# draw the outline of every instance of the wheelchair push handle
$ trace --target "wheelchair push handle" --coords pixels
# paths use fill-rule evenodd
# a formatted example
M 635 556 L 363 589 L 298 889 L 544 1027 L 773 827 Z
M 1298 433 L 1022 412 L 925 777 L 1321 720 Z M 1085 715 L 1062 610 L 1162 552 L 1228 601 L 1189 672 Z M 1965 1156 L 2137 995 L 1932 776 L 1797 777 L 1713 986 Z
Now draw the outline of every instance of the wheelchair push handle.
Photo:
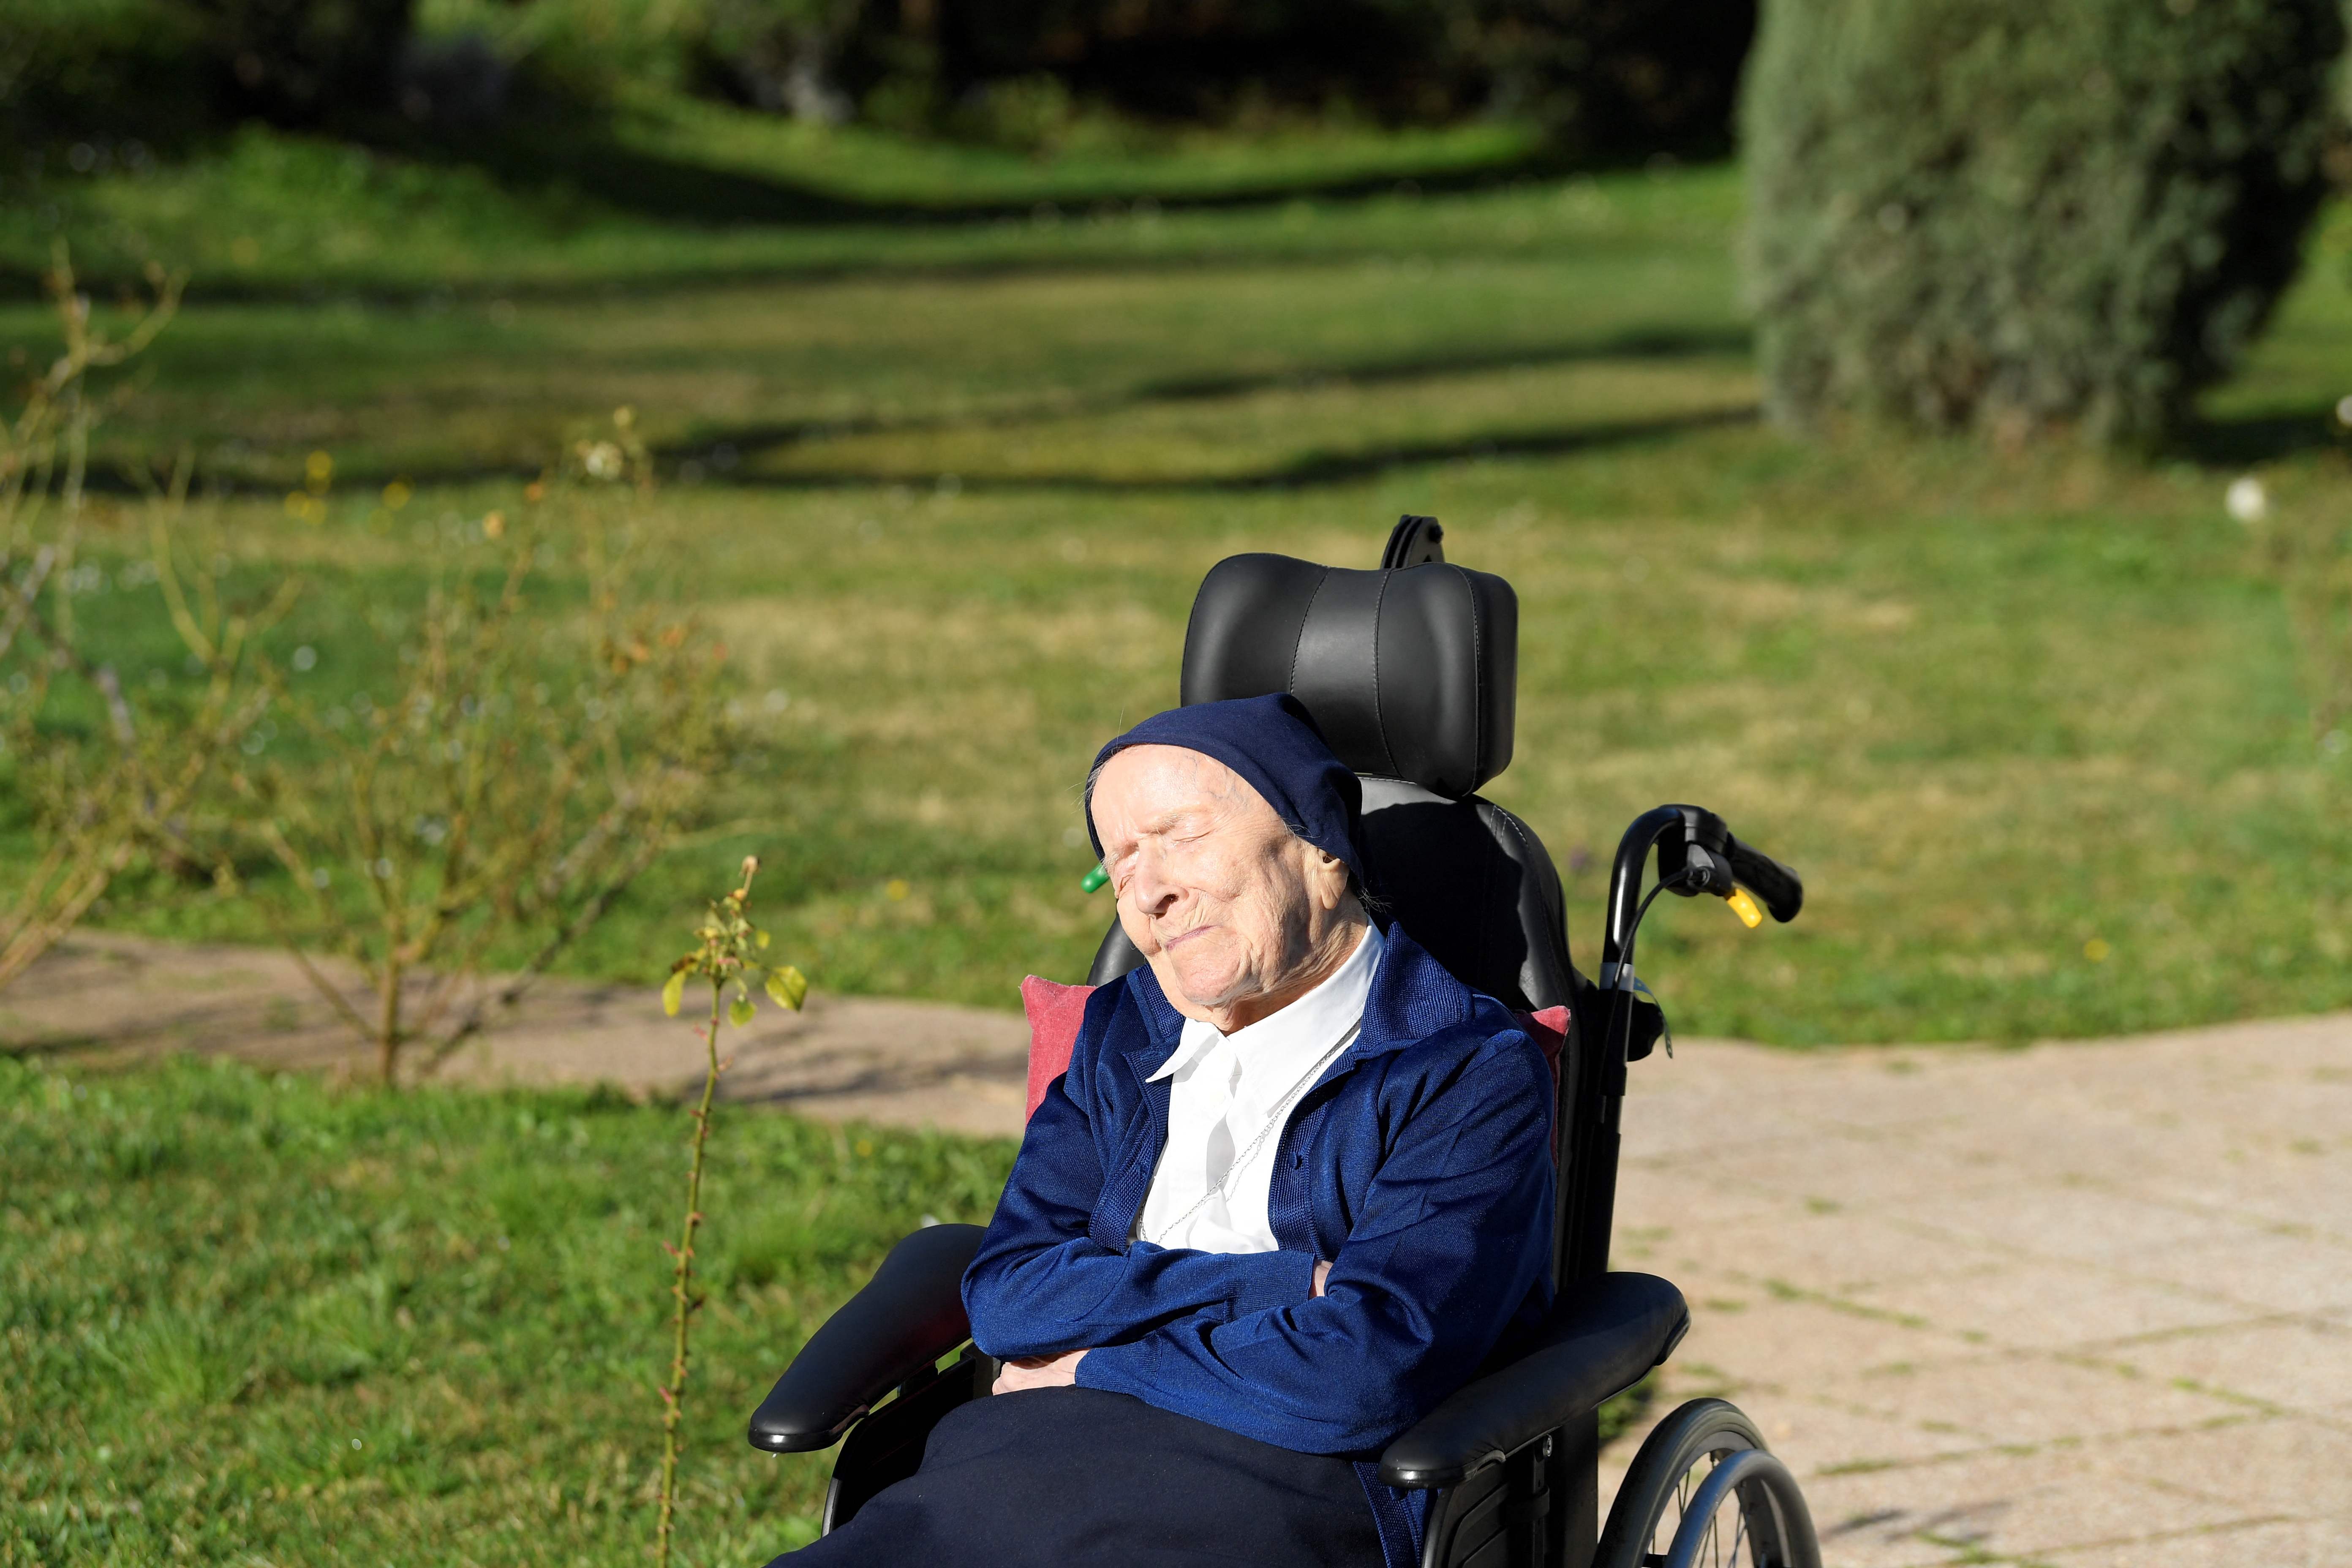
M 1745 888 L 1760 900 L 1776 922 L 1785 923 L 1793 920 L 1803 907 L 1803 885 L 1798 874 L 1791 868 L 1727 833 L 1725 854 L 1738 885 Z
M 1651 900 L 1664 891 L 1687 898 L 1708 892 L 1727 900 L 1751 927 L 1761 918 L 1747 894 L 1753 893 L 1779 922 L 1792 921 L 1803 906 L 1802 882 L 1794 870 L 1737 838 L 1721 817 L 1704 808 L 1687 805 L 1665 805 L 1644 813 L 1630 826 L 1619 846 L 1612 869 L 1603 953 L 1603 984 L 1611 987 L 1630 972 L 1636 929 Z M 1641 897 L 1643 874 L 1653 849 L 1657 855 L 1657 881 L 1647 899 Z

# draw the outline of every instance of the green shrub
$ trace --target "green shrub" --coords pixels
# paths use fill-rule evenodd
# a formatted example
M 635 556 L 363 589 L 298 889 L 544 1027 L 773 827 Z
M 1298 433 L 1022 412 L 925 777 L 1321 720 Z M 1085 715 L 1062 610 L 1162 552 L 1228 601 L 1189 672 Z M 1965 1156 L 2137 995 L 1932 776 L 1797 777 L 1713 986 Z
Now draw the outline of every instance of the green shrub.
M 1767 16 L 1741 104 L 1750 187 L 1749 268 L 1771 410 L 1798 425 L 1840 410 L 1893 416 L 1934 429 L 1981 429 L 2009 438 L 2063 425 L 2101 440 L 2150 440 L 2178 424 L 2197 389 L 2219 377 L 2259 328 L 2298 266 L 2303 237 L 2319 201 L 2331 67 L 2345 39 L 2340 0 L 1783 0 Z

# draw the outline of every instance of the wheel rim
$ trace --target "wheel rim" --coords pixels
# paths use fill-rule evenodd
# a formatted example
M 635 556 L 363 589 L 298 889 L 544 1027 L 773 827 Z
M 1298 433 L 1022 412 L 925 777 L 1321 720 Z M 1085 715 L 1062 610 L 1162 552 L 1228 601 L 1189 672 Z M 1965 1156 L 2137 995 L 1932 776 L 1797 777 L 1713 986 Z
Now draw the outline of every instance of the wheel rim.
M 1717 1469 L 1751 1450 L 1728 1447 L 1702 1453 L 1680 1474 L 1637 1559 L 1642 1568 L 1782 1568 L 1771 1501 L 1762 1486 L 1737 1481 L 1729 1485 L 1708 1485 Z M 1705 1510 L 1704 1523 L 1694 1517 L 1694 1509 Z

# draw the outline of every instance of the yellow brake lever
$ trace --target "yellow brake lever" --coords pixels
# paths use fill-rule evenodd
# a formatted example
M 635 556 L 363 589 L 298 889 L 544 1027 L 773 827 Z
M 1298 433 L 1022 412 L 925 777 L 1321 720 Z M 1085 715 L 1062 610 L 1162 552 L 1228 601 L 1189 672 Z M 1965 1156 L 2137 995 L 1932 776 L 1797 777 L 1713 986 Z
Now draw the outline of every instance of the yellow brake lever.
M 1725 901 L 1748 929 L 1756 929 L 1762 921 L 1762 912 L 1746 889 L 1735 887 Z

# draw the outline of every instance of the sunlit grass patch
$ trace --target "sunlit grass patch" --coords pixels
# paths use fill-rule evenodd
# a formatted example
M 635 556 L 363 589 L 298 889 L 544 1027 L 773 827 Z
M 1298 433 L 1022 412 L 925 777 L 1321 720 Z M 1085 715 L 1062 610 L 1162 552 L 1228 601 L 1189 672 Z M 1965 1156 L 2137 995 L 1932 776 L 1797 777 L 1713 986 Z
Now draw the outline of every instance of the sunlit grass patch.
M 1755 416 L 1757 389 L 1743 360 L 1723 355 L 1715 363 L 1656 364 L 1622 360 L 1421 375 L 1402 384 L 1319 376 L 1215 398 L 1140 400 L 1125 408 L 802 440 L 747 466 L 747 475 L 762 479 L 905 479 L 933 482 L 1130 487 L 1325 482 L 1408 461 L 1506 453 L 1561 451 Z
M 630 402 L 664 454 L 652 568 L 729 643 L 736 700 L 754 742 L 693 847 L 656 866 L 570 962 L 588 973 L 643 979 L 665 933 L 742 852 L 765 855 L 779 931 L 823 988 L 1010 1005 L 1022 973 L 1081 974 L 1109 910 L 1076 889 L 1087 863 L 1074 787 L 1103 737 L 1172 700 L 1190 595 L 1212 563 L 1245 549 L 1368 566 L 1398 512 L 1440 514 L 1455 560 L 1508 575 L 1523 601 L 1517 757 L 1491 792 L 1527 816 L 1567 865 L 1571 947 L 1590 965 L 1607 851 L 1635 811 L 1675 797 L 1711 805 L 1807 875 L 1804 919 L 1751 936 L 1710 906 L 1667 903 L 1647 965 L 1679 1027 L 1792 1042 L 2086 1034 L 2352 1004 L 2352 913 L 2330 870 L 2347 848 L 2345 760 L 2315 744 L 2279 596 L 2221 498 L 2242 464 L 2258 464 L 2275 508 L 2340 511 L 2349 493 L 2326 419 L 2352 353 L 2352 285 L 2339 215 L 2254 363 L 2211 400 L 2219 422 L 2157 462 L 1849 435 L 1800 443 L 1759 425 L 1730 254 L 1736 176 L 1719 170 L 1162 214 L 1191 250 L 1124 251 L 1135 216 L 973 228 L 955 244 L 1013 246 L 995 265 L 919 266 L 941 235 L 919 225 L 829 230 L 863 268 L 583 289 L 195 304 L 129 437 L 189 440 L 262 498 L 229 502 L 249 568 L 299 565 L 314 585 L 286 637 L 315 647 L 321 689 L 383 686 L 351 611 L 414 595 L 423 555 L 517 490 L 574 433 Z M 265 934 L 198 887 L 121 898 L 101 918 L 163 934 Z M 277 492 L 322 447 L 346 477 L 316 524 L 284 516 Z M 514 254 L 593 271 L 591 254 L 546 238 Z
M 1009 1005 L 1021 973 L 1078 976 L 1110 911 L 1076 888 L 1087 863 L 1075 787 L 1101 737 L 1171 700 L 1191 591 L 1216 558 L 1253 548 L 1369 564 L 1390 518 L 1407 509 L 1444 516 L 1454 558 L 1511 578 L 1523 607 L 1517 755 L 1489 792 L 1528 817 L 1567 867 L 1572 949 L 1591 963 L 1607 853 L 1624 820 L 1664 798 L 1707 803 L 1806 873 L 1810 904 L 1798 924 L 1749 934 L 1708 902 L 1665 905 L 1645 965 L 1679 1028 L 1790 1042 L 2090 1034 L 2352 1003 L 2343 962 L 2352 915 L 2327 871 L 2352 845 L 2336 799 L 2343 766 L 2314 744 L 2279 605 L 2203 471 L 1927 447 L 1895 462 L 1845 449 L 1796 454 L 1768 430 L 1735 424 L 1563 455 L 1407 467 L 1366 481 L 1295 489 L 868 486 L 674 490 L 655 521 L 721 595 L 702 611 L 729 647 L 756 752 L 711 812 L 738 829 L 658 866 L 574 961 L 590 972 L 645 977 L 652 932 L 688 913 L 709 868 L 750 849 L 770 856 L 778 932 L 824 987 Z M 164 931 L 214 930 L 232 913 L 197 895 L 109 916 Z M 365 681 L 323 613 L 316 680 Z M 257 513 L 257 533 L 319 534 Z M 2297 504 L 2327 504 L 2327 489 L 2286 489 Z
M 151 1562 L 635 1563 L 644 1558 L 658 1454 L 667 1258 L 659 1248 L 686 1159 L 686 1114 L 601 1095 L 343 1091 L 224 1064 L 173 1063 L 116 1078 L 34 1071 L 0 1058 L 0 1562 L 49 1564 Z M 875 1130 L 823 1128 L 768 1111 L 722 1110 L 700 1263 L 710 1294 L 697 1344 L 683 1525 L 689 1563 L 758 1562 L 813 1534 L 826 1459 L 778 1459 L 748 1447 L 741 1423 L 808 1332 L 923 1218 L 984 1221 L 1011 1160 L 1011 1145 Z

